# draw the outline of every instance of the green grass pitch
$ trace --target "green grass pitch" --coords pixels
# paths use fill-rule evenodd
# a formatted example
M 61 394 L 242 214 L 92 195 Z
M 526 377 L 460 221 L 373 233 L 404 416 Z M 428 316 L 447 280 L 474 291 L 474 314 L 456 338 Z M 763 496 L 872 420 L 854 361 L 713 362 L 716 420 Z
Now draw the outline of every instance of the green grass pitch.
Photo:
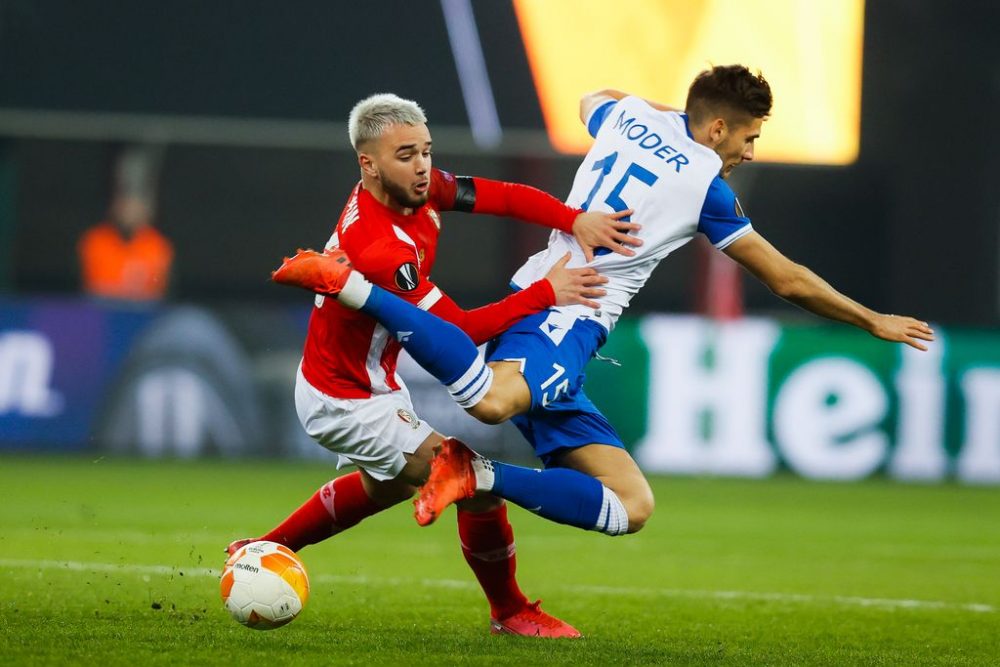
M 459 552 L 453 512 L 424 530 L 413 524 L 409 505 L 401 505 L 301 554 L 312 579 L 312 597 L 301 617 L 285 628 L 263 633 L 237 626 L 221 608 L 217 578 L 224 545 L 234 538 L 262 532 L 283 517 L 330 476 L 330 470 L 319 464 L 201 462 L 192 463 L 0 457 L 0 664 L 278 664 L 436 665 L 441 664 L 606 664 L 1000 665 L 1000 489 L 895 484 L 881 480 L 857 484 L 819 484 L 781 477 L 765 481 L 654 478 L 658 512 L 643 533 L 618 539 L 555 525 L 515 508 L 511 514 L 518 546 L 519 578 L 528 596 L 545 598 L 545 608 L 581 628 L 584 640 L 559 641 L 489 636 L 487 606 Z

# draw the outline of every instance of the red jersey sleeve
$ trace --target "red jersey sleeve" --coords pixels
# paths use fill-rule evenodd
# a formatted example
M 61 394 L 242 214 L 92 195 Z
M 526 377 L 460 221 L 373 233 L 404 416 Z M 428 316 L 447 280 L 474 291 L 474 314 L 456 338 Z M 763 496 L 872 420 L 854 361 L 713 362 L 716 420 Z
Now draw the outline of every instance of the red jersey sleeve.
M 421 279 L 418 268 L 419 264 L 414 247 L 395 237 L 382 236 L 361 245 L 342 241 L 342 246 L 348 253 L 354 269 L 360 272 L 371 282 L 418 306 L 435 288 L 429 280 Z M 352 235 L 346 235 L 348 240 Z
M 476 177 L 456 176 L 436 168 L 432 170 L 430 191 L 434 206 L 440 210 L 455 210 L 505 216 L 571 233 L 574 220 L 581 210 L 567 206 L 556 198 L 536 188 L 530 186 Z
M 396 238 L 383 236 L 354 249 L 350 243 L 351 235 L 346 234 L 348 242 L 343 245 L 350 256 L 354 268 L 362 273 L 371 282 L 409 302 L 458 326 L 478 345 L 495 337 L 522 318 L 555 305 L 555 294 L 550 282 L 543 278 L 528 287 L 497 302 L 471 310 L 462 309 L 429 279 L 419 277 L 416 254 L 412 246 Z
M 524 289 L 497 302 L 471 310 L 463 310 L 448 296 L 440 292 L 440 298 L 430 307 L 429 312 L 459 327 L 478 345 L 490 340 L 505 331 L 519 320 L 555 305 L 555 295 L 552 287 L 548 280 L 542 279 Z
M 422 272 L 415 247 L 399 238 L 389 224 L 379 225 L 373 217 L 363 229 L 357 222 L 338 225 L 339 243 L 348 254 L 355 269 L 360 272 L 371 282 L 403 299 L 460 327 L 478 344 L 494 338 L 520 319 L 555 305 L 555 294 L 550 282 L 544 279 L 500 301 L 469 311 L 463 310 Z M 476 191 L 467 189 L 460 178 L 434 168 L 431 179 L 430 199 L 433 206 L 442 210 L 473 210 L 474 200 L 467 199 L 471 191 L 473 198 Z
M 461 202 L 456 202 L 458 191 L 458 179 L 464 177 L 457 177 L 450 173 L 436 168 L 432 168 L 429 189 L 429 197 L 434 208 L 441 210 L 472 210 L 463 207 Z

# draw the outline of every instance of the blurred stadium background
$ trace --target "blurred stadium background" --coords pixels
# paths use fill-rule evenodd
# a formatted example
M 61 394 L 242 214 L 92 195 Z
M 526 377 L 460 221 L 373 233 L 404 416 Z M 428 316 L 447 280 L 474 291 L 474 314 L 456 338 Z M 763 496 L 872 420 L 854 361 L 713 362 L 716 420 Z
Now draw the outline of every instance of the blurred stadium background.
M 287 664 L 997 664 L 1000 605 L 1000 205 L 996 196 L 1000 147 L 1000 4 L 989 0 L 431 0 L 366 3 L 296 1 L 0 0 L 0 529 L 0 662 L 7 664 L 232 664 L 234 660 Z M 691 77 L 706 66 L 733 62 L 761 69 L 776 91 L 755 163 L 735 172 L 732 183 L 758 231 L 866 306 L 930 320 L 940 338 L 924 355 L 806 315 L 774 297 L 703 244 L 693 243 L 664 261 L 602 350 L 623 365 L 591 363 L 587 391 L 617 426 L 656 489 L 658 513 L 640 535 L 613 540 L 552 524 L 513 506 L 521 584 L 588 637 L 558 646 L 486 636 L 486 603 L 461 559 L 450 520 L 419 531 L 402 505 L 304 553 L 314 587 L 309 610 L 285 631 L 254 634 L 227 620 L 215 587 L 222 545 L 271 526 L 333 474 L 332 457 L 305 436 L 293 411 L 292 384 L 310 310 L 310 296 L 270 285 L 268 273 L 291 249 L 324 244 L 358 175 L 345 120 L 355 100 L 383 90 L 418 100 L 428 112 L 438 166 L 455 172 L 525 182 L 564 197 L 586 144 L 574 115 L 579 94 L 610 86 L 680 105 Z M 81 281 L 81 241 L 124 195 L 139 198 L 173 251 L 169 293 L 127 300 L 98 297 Z M 545 241 L 546 231 L 512 221 L 447 214 L 434 278 L 466 308 L 504 296 L 510 273 Z M 422 417 L 501 459 L 531 461 L 517 430 L 474 423 L 412 362 L 402 368 Z
M 346 114 L 356 99 L 388 90 L 418 100 L 429 114 L 437 165 L 448 170 L 528 183 L 564 196 L 584 148 L 574 118 L 580 93 L 611 86 L 681 105 L 687 82 L 709 63 L 745 62 L 771 79 L 777 101 L 760 143 L 760 162 L 736 172 L 733 183 L 756 227 L 780 248 L 867 306 L 931 320 L 943 335 L 928 354 L 919 354 L 804 316 L 693 244 L 663 263 L 607 346 L 624 368 L 593 363 L 591 391 L 649 471 L 764 476 L 785 468 L 810 478 L 857 479 L 883 474 L 910 479 L 1000 483 L 1000 211 L 996 194 L 1000 101 L 1000 8 L 993 2 L 930 0 L 734 1 L 587 3 L 563 1 L 326 3 L 2 0 L 0 18 L 0 452 L 124 453 L 151 457 L 242 456 L 325 457 L 295 422 L 290 391 L 310 306 L 308 297 L 270 286 L 267 273 L 290 249 L 324 244 L 358 172 L 346 133 Z M 104 219 L 128 155 L 138 155 L 138 175 L 154 204 L 154 224 L 175 248 L 168 298 L 140 305 L 81 295 L 77 242 L 85 230 Z M 446 220 L 436 279 L 466 307 L 501 297 L 512 269 L 544 242 L 545 231 L 509 221 L 451 215 Z M 405 369 L 421 413 L 432 423 L 506 459 L 523 459 L 527 450 L 513 429 L 482 427 L 458 412 L 433 382 L 413 367 Z

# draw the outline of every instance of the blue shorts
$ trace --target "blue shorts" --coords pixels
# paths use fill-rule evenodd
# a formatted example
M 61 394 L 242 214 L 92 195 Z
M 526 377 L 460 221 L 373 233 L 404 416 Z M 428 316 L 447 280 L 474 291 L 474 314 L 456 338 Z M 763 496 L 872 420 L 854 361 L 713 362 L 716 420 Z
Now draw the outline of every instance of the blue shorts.
M 487 361 L 518 361 L 531 393 L 531 409 L 526 413 L 515 417 L 511 420 L 533 447 L 537 456 L 548 466 L 558 450 L 594 444 L 605 444 L 624 448 L 622 441 L 608 421 L 583 391 L 584 368 L 607 338 L 607 330 L 596 322 L 576 318 L 575 314 L 552 309 L 524 318 L 488 345 Z

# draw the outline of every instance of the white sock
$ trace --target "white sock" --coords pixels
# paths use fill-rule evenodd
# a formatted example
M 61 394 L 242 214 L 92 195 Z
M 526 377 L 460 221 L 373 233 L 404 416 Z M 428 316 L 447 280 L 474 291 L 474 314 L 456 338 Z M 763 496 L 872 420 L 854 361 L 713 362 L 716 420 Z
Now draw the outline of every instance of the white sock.
M 472 467 L 475 473 L 476 479 L 476 489 L 479 491 L 484 491 L 488 492 L 493 490 L 495 475 L 492 460 L 486 458 L 478 454 L 474 454 L 472 461 Z
M 493 379 L 493 370 L 486 365 L 481 353 L 466 372 L 456 381 L 446 387 L 457 404 L 464 409 L 468 409 L 474 406 L 483 399 L 491 387 Z
M 342 290 L 337 296 L 338 301 L 347 308 L 358 310 L 362 307 L 367 300 L 372 290 L 372 285 L 361 273 L 352 270 Z
M 594 530 L 612 536 L 616 536 L 626 534 L 628 530 L 628 518 L 627 513 L 621 501 L 615 492 L 603 485 L 603 498 L 602 507 Z

